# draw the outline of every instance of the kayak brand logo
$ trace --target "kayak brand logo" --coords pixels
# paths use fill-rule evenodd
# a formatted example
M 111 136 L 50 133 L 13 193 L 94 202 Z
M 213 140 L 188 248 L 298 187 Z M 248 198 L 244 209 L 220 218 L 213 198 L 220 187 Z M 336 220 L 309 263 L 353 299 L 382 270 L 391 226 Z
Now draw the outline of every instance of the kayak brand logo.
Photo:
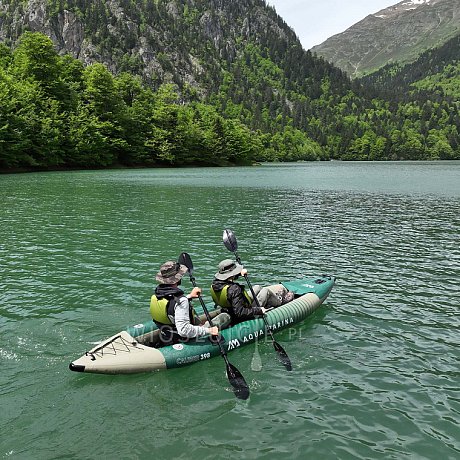
M 275 323 L 270 326 L 270 328 L 272 331 L 276 331 L 278 329 L 283 328 L 289 325 L 290 324 L 294 323 L 294 319 L 292 317 L 289 319 L 285 319 L 279 322 Z
M 236 348 L 241 346 L 241 344 L 239 340 L 237 339 L 233 339 L 228 342 L 228 351 L 229 351 Z
M 243 338 L 243 342 L 245 343 L 249 341 L 253 341 L 255 339 L 260 338 L 263 334 L 264 336 L 264 332 L 261 328 L 259 331 L 254 331 L 254 332 L 244 336 Z
M 314 289 L 315 289 L 315 286 L 310 284 L 305 283 L 303 284 L 302 285 L 302 286 L 307 288 Z

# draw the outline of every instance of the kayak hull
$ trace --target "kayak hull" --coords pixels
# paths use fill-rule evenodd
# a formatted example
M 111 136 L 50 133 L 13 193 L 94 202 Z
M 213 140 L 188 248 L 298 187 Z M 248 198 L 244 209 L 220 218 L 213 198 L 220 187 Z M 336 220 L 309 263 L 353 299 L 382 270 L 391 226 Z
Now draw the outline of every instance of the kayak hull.
M 136 373 L 176 368 L 209 359 L 220 354 L 220 347 L 210 341 L 209 337 L 198 338 L 192 341 L 185 342 L 159 348 L 149 346 L 157 340 L 159 331 L 151 320 L 131 327 L 105 340 L 76 360 L 70 363 L 69 367 L 72 371 L 93 373 L 114 374 Z M 324 275 L 314 279 L 305 279 L 281 283 L 296 294 L 296 298 L 290 302 L 266 312 L 266 320 L 273 333 L 293 327 L 305 319 L 322 304 L 329 294 L 335 282 L 335 277 Z M 263 318 L 257 318 L 236 325 L 221 331 L 224 348 L 228 353 L 242 346 L 252 343 L 257 340 L 263 340 L 267 334 L 266 326 Z M 212 315 L 218 314 L 220 310 L 213 310 Z

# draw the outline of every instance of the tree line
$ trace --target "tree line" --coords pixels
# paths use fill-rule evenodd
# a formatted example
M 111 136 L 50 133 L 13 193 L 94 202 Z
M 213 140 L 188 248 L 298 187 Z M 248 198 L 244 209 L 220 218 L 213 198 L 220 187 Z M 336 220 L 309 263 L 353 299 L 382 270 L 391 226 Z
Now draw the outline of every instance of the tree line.
M 85 67 L 79 60 L 58 54 L 49 38 L 39 33 L 25 32 L 14 49 L 0 42 L 0 168 L 4 170 L 21 169 L 93 168 L 114 166 L 207 165 L 249 164 L 256 161 L 284 161 L 336 159 L 351 160 L 460 159 L 460 109 L 458 99 L 449 95 L 445 89 L 444 97 L 430 96 L 426 85 L 441 85 L 431 80 L 418 82 L 422 89 L 414 87 L 399 98 L 379 95 L 370 83 L 349 82 L 341 71 L 296 46 L 262 36 L 258 43 L 247 42 L 239 54 L 227 62 L 219 76 L 210 74 L 215 90 L 202 97 L 188 85 L 159 84 L 155 86 L 128 72 L 121 72 L 114 76 L 106 66 L 98 63 Z M 452 65 L 445 67 L 451 92 L 458 95 L 458 73 L 454 60 Z
M 458 98 L 459 90 L 452 65 L 446 67 L 446 74 L 438 74 L 437 90 L 430 93 L 424 80 L 414 81 L 412 87 L 403 92 L 380 92 L 368 81 L 349 81 L 341 71 L 295 46 L 286 49 L 280 62 L 275 65 L 276 41 L 270 41 L 275 46 L 271 48 L 248 44 L 227 73 L 215 99 L 222 112 L 228 116 L 237 115 L 248 125 L 266 132 L 275 132 L 289 125 L 301 131 L 320 145 L 325 158 L 348 160 L 419 160 L 460 159 L 460 103 Z M 442 93 L 440 89 L 447 80 L 452 95 L 447 94 L 447 85 Z M 417 90 L 417 84 L 424 89 Z
M 200 164 L 205 165 L 244 164 L 269 158 L 291 160 L 321 158 L 322 149 L 299 131 L 289 126 L 274 135 L 252 130 L 236 118 L 225 118 L 219 114 L 215 106 L 198 101 L 185 101 L 172 84 L 161 85 L 156 91 L 143 84 L 139 77 L 126 73 L 113 76 L 103 64 L 95 64 L 85 67 L 82 63 L 68 55 L 59 56 L 49 38 L 39 33 L 26 32 L 22 36 L 14 50 L 0 43 L 0 168 L 83 168 L 108 167 L 116 165 L 139 166 Z

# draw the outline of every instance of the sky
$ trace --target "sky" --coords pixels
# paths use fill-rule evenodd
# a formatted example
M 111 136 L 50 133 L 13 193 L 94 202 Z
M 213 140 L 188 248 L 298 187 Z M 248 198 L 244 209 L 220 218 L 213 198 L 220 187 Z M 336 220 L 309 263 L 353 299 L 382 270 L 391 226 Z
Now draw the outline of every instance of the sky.
M 368 15 L 380 11 L 380 10 L 399 3 L 402 0 L 267 0 L 268 4 L 274 6 L 277 12 L 284 20 L 295 32 L 305 49 L 309 49 L 323 42 L 328 38 L 338 33 L 342 32 Z

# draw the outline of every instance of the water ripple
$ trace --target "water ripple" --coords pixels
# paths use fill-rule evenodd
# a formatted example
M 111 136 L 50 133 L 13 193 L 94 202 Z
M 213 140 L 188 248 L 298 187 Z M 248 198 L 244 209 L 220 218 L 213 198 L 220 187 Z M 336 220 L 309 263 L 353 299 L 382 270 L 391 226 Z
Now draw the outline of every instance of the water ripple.
M 2 331 L 0 389 L 2 397 L 2 457 L 56 458 L 57 453 L 68 458 L 98 458 L 114 455 L 136 459 L 151 456 L 180 459 L 243 456 L 248 459 L 303 458 L 459 458 L 458 426 L 460 419 L 459 283 L 460 275 L 460 192 L 458 188 L 458 164 L 430 165 L 294 165 L 258 168 L 78 172 L 1 177 L 0 188 L 3 199 L 0 223 L 0 326 Z M 148 305 L 159 264 L 187 250 L 193 258 L 197 282 L 205 288 L 205 298 L 209 301 L 208 287 L 220 260 L 231 255 L 221 243 L 222 230 L 228 226 L 237 233 L 240 254 L 253 282 L 264 283 L 322 273 L 337 274 L 337 284 L 325 305 L 303 323 L 276 335 L 294 363 L 290 374 L 278 363 L 271 341 L 259 343 L 261 371 L 252 371 L 253 346 L 234 351 L 229 357 L 250 384 L 251 398 L 247 401 L 234 400 L 221 357 L 169 372 L 130 376 L 95 376 L 69 373 L 66 365 L 96 342 L 132 324 L 148 319 Z

